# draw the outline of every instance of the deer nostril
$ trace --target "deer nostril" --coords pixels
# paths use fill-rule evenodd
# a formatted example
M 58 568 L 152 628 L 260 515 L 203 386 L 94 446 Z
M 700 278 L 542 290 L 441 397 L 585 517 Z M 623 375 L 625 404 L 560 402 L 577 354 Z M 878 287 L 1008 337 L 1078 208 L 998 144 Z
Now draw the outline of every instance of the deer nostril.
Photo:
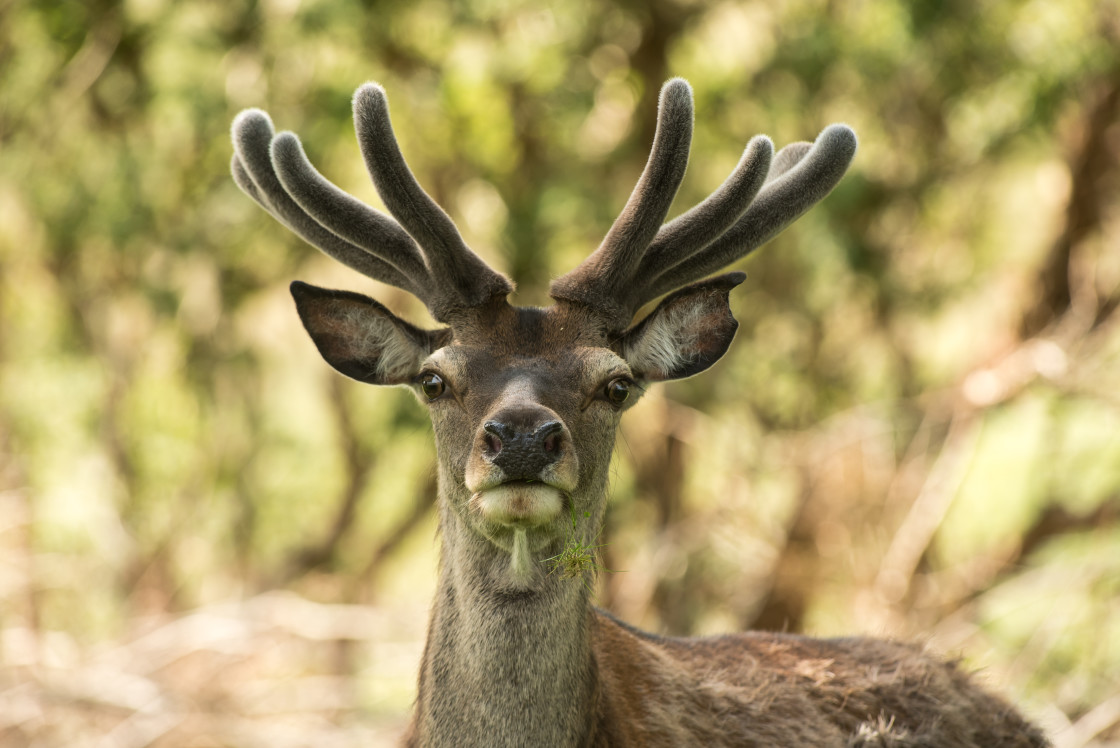
M 492 455 L 496 455 L 502 450 L 503 444 L 501 433 L 503 429 L 502 424 L 491 421 L 483 424 L 483 429 L 485 433 L 484 442 L 487 449 Z
M 492 453 L 496 454 L 500 452 L 502 447 L 502 442 L 496 435 L 488 433 L 485 437 L 485 442 L 488 450 Z
M 539 427 L 536 433 L 536 437 L 546 453 L 554 453 L 559 449 L 560 445 L 563 427 L 558 421 L 550 421 Z

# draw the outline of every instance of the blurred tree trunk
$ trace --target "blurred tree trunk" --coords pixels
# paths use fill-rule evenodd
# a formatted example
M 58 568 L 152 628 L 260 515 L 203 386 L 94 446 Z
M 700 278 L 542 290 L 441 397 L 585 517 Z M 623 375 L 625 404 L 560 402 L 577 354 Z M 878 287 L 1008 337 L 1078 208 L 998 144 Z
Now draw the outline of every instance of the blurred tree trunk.
M 1093 87 L 1095 91 L 1086 107 L 1083 123 L 1078 129 L 1077 142 L 1069 161 L 1071 188 L 1062 232 L 1052 246 L 1035 284 L 1038 289 L 1035 303 L 1025 312 L 1021 328 L 1022 337 L 1032 337 L 1070 309 L 1072 298 L 1070 270 L 1071 259 L 1080 243 L 1099 230 L 1116 184 L 1108 184 L 1109 179 L 1115 182 L 1114 174 L 1119 156 L 1115 128 L 1120 122 L 1120 70 L 1115 70 Z
M 801 632 L 807 605 L 807 599 L 816 586 L 813 572 L 816 567 L 814 540 L 816 514 L 813 510 L 815 492 L 810 471 L 805 467 L 801 468 L 802 492 L 798 508 L 771 574 L 771 585 L 762 605 L 752 618 L 743 622 L 746 629 L 787 632 Z
M 266 587 L 272 587 L 287 583 L 315 569 L 333 566 L 337 560 L 341 546 L 351 528 L 375 461 L 362 446 L 345 400 L 343 378 L 332 376 L 330 380 L 330 400 L 337 424 L 337 430 L 345 461 L 346 483 L 333 521 L 323 540 L 294 551 L 279 573 Z

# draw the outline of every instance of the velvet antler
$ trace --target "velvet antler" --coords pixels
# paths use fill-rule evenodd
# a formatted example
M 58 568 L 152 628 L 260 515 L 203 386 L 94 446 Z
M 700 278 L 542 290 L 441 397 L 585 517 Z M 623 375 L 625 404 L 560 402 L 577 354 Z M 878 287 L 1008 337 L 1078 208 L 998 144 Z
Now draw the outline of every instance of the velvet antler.
M 368 276 L 406 290 L 423 301 L 436 319 L 448 323 L 457 311 L 475 307 L 512 292 L 512 283 L 489 267 L 467 247 L 451 219 L 422 189 L 404 161 L 392 130 L 384 89 L 374 83 L 360 86 L 353 99 L 355 125 L 362 154 L 375 186 L 393 218 L 350 196 L 320 175 L 308 160 L 297 137 L 288 131 L 275 135 L 269 115 L 255 108 L 241 112 L 232 125 L 234 152 L 231 168 L 235 181 L 243 191 L 294 232 L 335 259 Z
M 574 270 L 553 282 L 549 293 L 555 299 L 579 304 L 598 311 L 612 329 L 623 330 L 642 304 L 724 268 L 772 238 L 830 192 L 844 174 L 854 156 L 857 143 L 855 133 L 845 125 L 831 125 L 812 143 L 793 143 L 775 154 L 770 139 L 758 135 L 749 142 L 739 163 L 724 183 L 707 199 L 669 223 L 662 224 L 685 171 L 691 134 L 693 113 L 691 87 L 679 77 L 666 83 L 661 90 L 657 128 L 648 162 L 627 203 L 598 249 Z
M 693 120 L 692 91 L 683 78 L 669 80 L 661 90 L 657 128 L 649 160 L 632 194 L 598 249 L 577 268 L 551 283 L 550 295 L 559 301 L 578 304 L 597 312 L 611 329 L 624 330 L 642 304 L 724 268 L 772 238 L 830 192 L 844 174 L 855 153 L 857 141 L 850 127 L 829 125 L 813 143 L 795 143 L 774 154 L 772 142 L 763 135 L 751 139 L 733 173 L 707 199 L 669 223 L 662 225 L 687 167 Z M 362 154 L 376 188 L 392 217 L 380 212 L 342 191 L 315 171 L 293 132 L 275 134 L 269 116 L 256 108 L 242 112 L 233 123 L 234 154 L 231 167 L 237 185 L 281 222 L 329 255 L 368 276 L 411 292 L 424 302 L 437 320 L 448 322 L 458 311 L 475 307 L 512 292 L 512 283 L 489 267 L 467 247 L 450 218 L 420 187 L 404 160 L 393 133 L 384 89 L 375 84 L 364 84 L 353 98 L 355 126 Z

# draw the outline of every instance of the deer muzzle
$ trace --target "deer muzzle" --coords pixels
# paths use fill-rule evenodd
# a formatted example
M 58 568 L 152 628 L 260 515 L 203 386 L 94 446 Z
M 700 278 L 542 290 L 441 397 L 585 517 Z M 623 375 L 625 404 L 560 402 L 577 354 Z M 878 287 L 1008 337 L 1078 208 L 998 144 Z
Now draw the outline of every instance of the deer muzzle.
M 476 435 L 466 473 L 466 486 L 472 492 L 471 507 L 489 521 L 511 527 L 530 527 L 542 525 L 557 519 L 563 511 L 566 495 L 576 488 L 578 464 L 569 430 L 553 411 L 537 404 L 531 406 L 503 409 L 484 420 Z

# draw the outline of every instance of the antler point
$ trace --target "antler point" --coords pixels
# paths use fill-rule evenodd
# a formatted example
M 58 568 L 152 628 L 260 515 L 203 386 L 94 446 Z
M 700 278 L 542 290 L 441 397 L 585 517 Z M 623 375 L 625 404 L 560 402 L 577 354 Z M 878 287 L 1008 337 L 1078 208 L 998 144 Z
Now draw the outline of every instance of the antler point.
M 387 101 L 387 94 L 384 87 L 379 83 L 372 81 L 368 81 L 356 89 L 353 97 L 353 101 L 356 107 L 360 100 L 370 99 L 383 102 Z
M 858 146 L 858 137 L 853 128 L 846 124 L 842 123 L 833 123 L 824 128 L 818 137 L 818 141 L 831 147 L 838 148 L 849 149 L 854 153 Z
M 290 130 L 285 130 L 276 134 L 273 139 L 273 143 L 279 142 L 281 141 L 285 143 L 290 142 L 300 146 L 300 141 L 298 135 L 294 132 Z
M 238 140 L 240 134 L 263 128 L 268 132 L 270 138 L 273 131 L 273 124 L 269 115 L 260 108 L 246 108 L 236 115 L 231 126 L 231 134 L 234 141 Z
M 269 148 L 270 157 L 274 163 L 283 162 L 286 158 L 301 157 L 305 159 L 303 146 L 297 134 L 286 130 L 275 135 L 272 139 Z M 277 168 L 278 174 L 283 170 Z
M 744 156 L 762 150 L 767 150 L 772 154 L 775 148 L 773 141 L 768 135 L 762 134 L 757 134 L 749 140 L 744 149 Z
M 693 94 L 691 86 L 685 79 L 678 77 L 670 80 L 663 85 L 659 99 L 659 107 L 663 109 L 667 107 L 686 107 L 691 111 L 693 98 Z

